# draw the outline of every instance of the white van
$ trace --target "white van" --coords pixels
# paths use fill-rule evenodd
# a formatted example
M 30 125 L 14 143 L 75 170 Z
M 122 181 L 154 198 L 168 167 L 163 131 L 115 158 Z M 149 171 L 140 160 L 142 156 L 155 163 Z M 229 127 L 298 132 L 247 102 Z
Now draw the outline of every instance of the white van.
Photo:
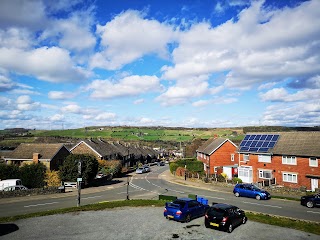
M 18 185 L 22 185 L 22 183 L 21 179 L 8 179 L 0 181 L 0 191 L 2 191 L 5 187 L 9 187 Z

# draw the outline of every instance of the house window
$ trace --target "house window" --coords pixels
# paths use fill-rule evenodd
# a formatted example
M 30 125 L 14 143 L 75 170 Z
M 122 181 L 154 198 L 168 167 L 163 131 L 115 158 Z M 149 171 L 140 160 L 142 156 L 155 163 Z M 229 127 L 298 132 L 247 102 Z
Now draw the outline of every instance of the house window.
M 309 166 L 312 167 L 318 167 L 318 159 L 314 157 L 310 157 L 312 158 L 309 158 Z
M 298 164 L 296 162 L 296 157 L 294 156 L 282 156 L 282 164 L 294 165 Z
M 244 154 L 243 157 L 244 162 L 245 161 L 249 161 L 249 154 Z
M 258 155 L 258 162 L 262 162 L 271 163 L 271 156 L 269 155 Z
M 233 154 L 231 154 L 231 161 L 235 161 L 234 160 L 235 155 Z
M 272 179 L 272 171 L 268 170 L 259 170 L 259 178 L 270 179 Z
M 297 174 L 291 173 L 283 173 L 282 176 L 284 182 L 298 183 L 297 182 Z

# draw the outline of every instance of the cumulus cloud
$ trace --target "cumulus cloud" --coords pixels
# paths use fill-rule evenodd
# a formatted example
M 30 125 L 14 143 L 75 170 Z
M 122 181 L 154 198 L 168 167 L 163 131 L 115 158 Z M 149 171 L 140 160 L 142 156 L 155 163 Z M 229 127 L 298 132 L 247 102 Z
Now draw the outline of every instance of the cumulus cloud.
M 217 72 L 228 72 L 225 82 L 226 88 L 237 88 L 248 89 L 257 84 L 265 83 L 269 81 L 278 82 L 290 77 L 297 78 L 317 75 L 320 70 L 319 52 L 320 42 L 314 39 L 319 39 L 320 35 L 318 24 L 320 20 L 319 1 L 311 1 L 305 2 L 293 9 L 286 8 L 270 12 L 263 9 L 263 1 L 254 1 L 251 6 L 241 11 L 238 16 L 238 20 L 232 19 L 216 27 L 212 27 L 210 23 L 204 22 L 192 26 L 189 31 L 185 31 L 179 35 L 179 45 L 173 52 L 174 65 L 166 68 L 163 74 L 163 79 L 182 80 L 193 76 L 208 75 Z
M 320 89 L 309 89 L 298 91 L 295 93 L 291 94 L 284 88 L 275 88 L 265 93 L 260 93 L 259 95 L 262 101 L 281 102 L 290 102 L 306 100 L 319 99 L 320 101 Z
M 74 65 L 69 55 L 69 52 L 61 48 L 57 47 L 42 47 L 29 51 L 25 51 L 17 49 L 0 48 L 0 64 L 1 66 L 21 74 L 32 75 L 42 80 L 52 82 L 77 82 L 82 81 L 89 76 L 89 72 L 80 67 Z
M 136 96 L 143 93 L 153 92 L 157 92 L 161 90 L 160 82 L 158 77 L 154 76 L 142 76 L 135 75 L 129 76 L 123 78 L 116 82 L 112 82 L 111 80 L 96 80 L 94 81 L 86 87 L 86 90 L 92 91 L 91 97 L 96 98 L 112 98 L 119 97 Z
M 134 61 L 147 54 L 157 54 L 162 57 L 167 57 L 168 53 L 167 48 L 167 44 L 174 38 L 174 34 L 172 28 L 155 20 L 144 19 L 144 13 L 132 10 L 128 10 L 118 15 L 111 21 L 105 24 L 104 26 L 100 25 L 97 26 L 97 33 L 101 38 L 101 46 L 104 50 L 95 54 L 91 60 L 91 68 L 102 68 L 112 70 L 119 69 L 123 66 Z
M 8 91 L 14 88 L 15 86 L 16 88 L 16 84 L 5 76 L 1 75 L 0 76 L 0 92 L 3 92 Z
M 144 99 L 138 99 L 133 102 L 136 106 L 137 105 L 140 104 L 144 102 Z
M 17 104 L 16 106 L 18 110 L 25 111 L 30 111 L 38 109 L 41 106 L 39 102 L 34 102 L 31 98 L 30 96 L 26 95 L 22 95 L 17 98 L 16 103 Z
M 69 92 L 57 91 L 51 91 L 48 93 L 48 97 L 49 99 L 58 100 L 62 100 L 74 98 L 77 94 L 73 92 Z
M 319 101 L 313 101 L 306 103 L 290 104 L 286 104 L 272 105 L 267 108 L 261 120 L 261 124 L 266 125 L 274 125 L 297 126 L 315 126 L 319 125 L 320 119 L 320 106 Z
M 49 119 L 53 122 L 58 121 L 60 121 L 64 120 L 64 115 L 60 114 L 56 114 L 54 115 Z

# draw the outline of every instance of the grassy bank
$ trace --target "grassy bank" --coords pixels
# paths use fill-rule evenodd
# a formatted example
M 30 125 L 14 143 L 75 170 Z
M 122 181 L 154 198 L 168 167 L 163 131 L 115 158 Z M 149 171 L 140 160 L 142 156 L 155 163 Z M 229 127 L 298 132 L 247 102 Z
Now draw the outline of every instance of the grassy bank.
M 42 212 L 20 215 L 15 216 L 11 217 L 0 217 L 0 223 L 14 222 L 20 219 L 23 219 L 50 215 L 84 211 L 97 211 L 111 208 L 124 207 L 139 207 L 148 206 L 163 207 L 165 202 L 166 201 L 160 200 L 131 200 L 127 201 L 126 200 L 122 201 L 103 202 L 96 204 L 84 205 L 86 206 L 68 208 L 53 210 Z M 283 227 L 302 231 L 315 234 L 320 235 L 320 223 L 308 221 L 305 221 L 287 218 L 285 217 L 273 216 L 265 214 L 251 212 L 247 212 L 248 220 L 282 227 Z

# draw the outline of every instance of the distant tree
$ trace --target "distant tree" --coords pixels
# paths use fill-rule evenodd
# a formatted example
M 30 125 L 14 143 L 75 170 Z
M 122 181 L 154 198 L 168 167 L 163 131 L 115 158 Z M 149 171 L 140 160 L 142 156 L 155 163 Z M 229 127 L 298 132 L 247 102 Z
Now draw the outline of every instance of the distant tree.
M 76 181 L 79 176 L 78 175 L 78 164 L 80 160 L 82 162 L 81 167 L 81 176 L 86 185 L 87 184 L 90 183 L 95 177 L 98 171 L 99 167 L 98 161 L 97 160 L 94 156 L 90 155 L 80 154 L 74 154 L 68 156 L 61 167 L 59 173 L 61 181 Z

